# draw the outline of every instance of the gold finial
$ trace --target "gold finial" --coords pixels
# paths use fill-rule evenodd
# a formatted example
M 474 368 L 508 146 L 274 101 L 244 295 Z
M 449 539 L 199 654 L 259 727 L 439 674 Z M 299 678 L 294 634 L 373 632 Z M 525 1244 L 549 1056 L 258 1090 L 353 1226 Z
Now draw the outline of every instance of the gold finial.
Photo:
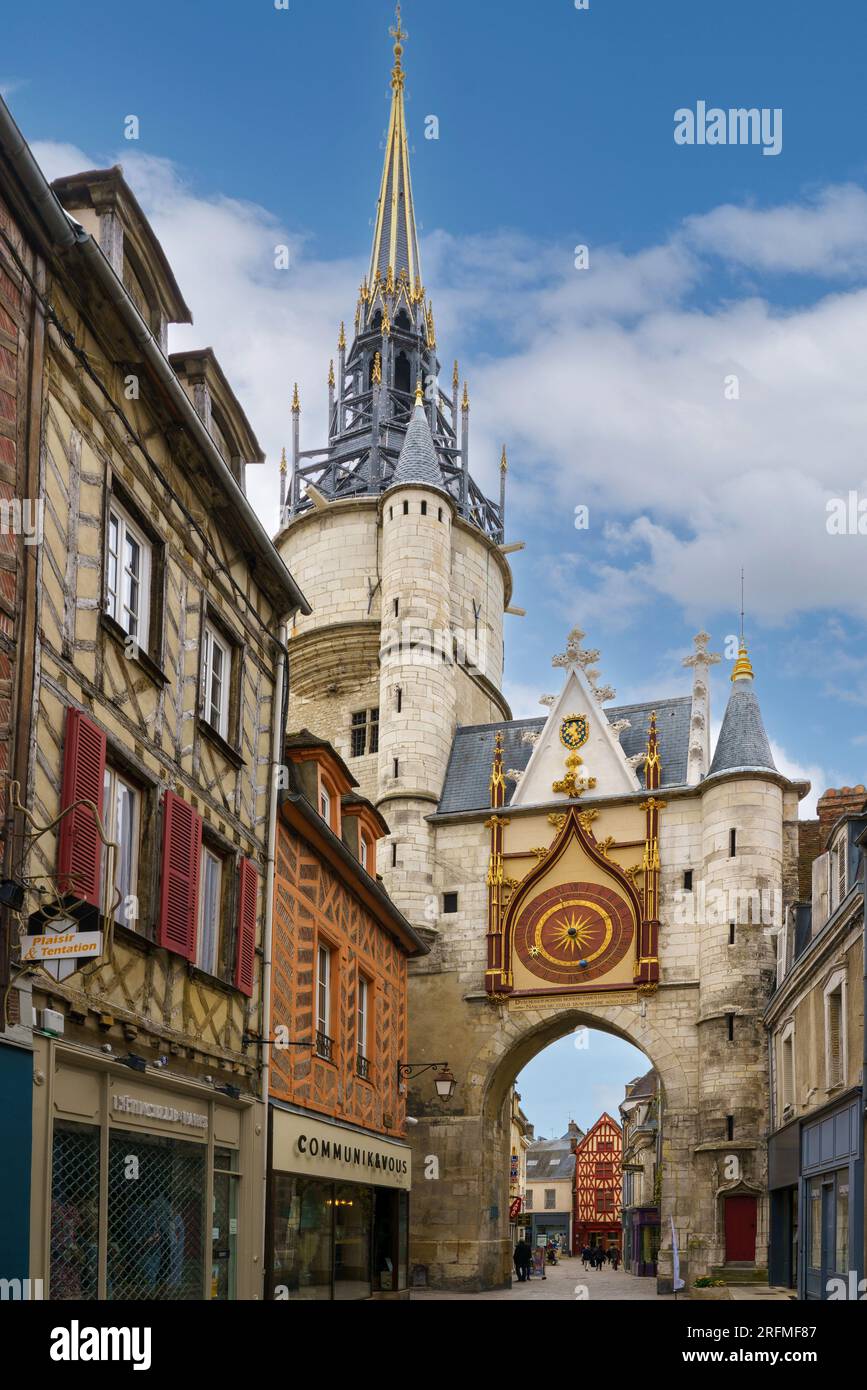
M 427 329 L 427 345 L 429 349 L 436 349 L 436 339 L 435 326 L 433 314 L 432 301 L 428 307 L 426 319 Z
M 288 469 L 285 446 L 284 448 L 283 446 L 280 463 L 280 471 L 282 474 L 286 474 Z
M 405 78 L 402 68 L 403 43 L 409 36 L 407 32 L 402 29 L 401 14 L 401 7 L 399 3 L 396 8 L 396 26 L 390 29 L 390 35 L 395 39 L 394 48 L 395 65 L 392 71 L 392 84 L 395 89 L 403 87 Z
M 466 411 L 470 406 L 467 381 L 464 384 L 464 390 L 462 404 L 462 409 Z
M 382 379 L 381 354 L 377 352 L 374 359 L 372 381 L 372 385 L 381 385 Z
M 386 283 L 386 293 L 390 294 L 394 294 L 395 290 L 394 270 L 392 265 L 387 266 Z
M 423 405 L 423 399 L 424 401 L 422 378 L 420 374 L 417 381 L 415 396 L 415 401 L 417 406 Z
M 328 382 L 329 387 L 333 388 L 336 385 L 333 359 L 331 359 L 329 371 Z
M 459 370 L 459 364 L 457 359 L 455 358 L 453 372 L 453 388 L 457 391 L 460 383 Z
M 292 408 L 292 413 L 296 414 L 300 413 L 301 407 L 297 381 L 294 386 L 294 390 L 291 410 Z
M 508 470 L 507 453 L 505 443 L 503 446 L 500 466 L 501 472 L 505 474 Z
M 343 351 L 346 347 L 345 324 L 342 320 L 338 341 L 338 349 Z
M 385 304 L 383 308 L 383 313 L 381 327 L 382 334 L 387 337 L 390 335 L 391 329 L 391 322 L 387 304 Z
M 731 681 L 734 682 L 738 680 L 750 679 L 754 679 L 754 673 L 745 643 L 742 638 L 739 649 L 739 653 L 731 677 Z

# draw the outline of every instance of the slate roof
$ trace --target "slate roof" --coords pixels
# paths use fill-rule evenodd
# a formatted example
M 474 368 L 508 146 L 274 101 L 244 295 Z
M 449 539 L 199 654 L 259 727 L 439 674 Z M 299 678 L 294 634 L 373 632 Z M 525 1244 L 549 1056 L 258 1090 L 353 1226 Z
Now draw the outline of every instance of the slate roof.
M 533 745 L 521 742 L 524 731 L 541 732 L 547 716 L 521 720 L 484 725 L 459 727 L 456 731 L 438 810 L 440 814 L 488 808 L 490 804 L 489 788 L 495 736 L 500 731 L 503 735 L 503 765 L 506 770 L 527 768 Z M 661 786 L 673 786 L 686 784 L 691 708 L 691 696 L 604 709 L 609 723 L 628 718 L 632 727 L 620 734 L 620 743 L 627 757 L 644 751 L 650 715 L 656 709 L 661 768 Z M 506 780 L 506 803 L 510 802 L 516 787 L 515 781 Z M 636 770 L 640 783 L 643 775 L 640 765 Z
M 757 698 L 751 680 L 738 680 L 732 688 L 708 776 L 725 771 L 752 768 L 776 770 Z
M 422 405 L 417 404 L 409 425 L 390 487 L 408 483 L 420 483 L 446 492 L 445 486 L 429 424 Z
M 527 1150 L 527 1181 L 557 1180 L 572 1179 L 575 1168 L 575 1156 L 571 1149 L 569 1135 L 564 1138 L 550 1141 L 541 1140 L 531 1144 Z

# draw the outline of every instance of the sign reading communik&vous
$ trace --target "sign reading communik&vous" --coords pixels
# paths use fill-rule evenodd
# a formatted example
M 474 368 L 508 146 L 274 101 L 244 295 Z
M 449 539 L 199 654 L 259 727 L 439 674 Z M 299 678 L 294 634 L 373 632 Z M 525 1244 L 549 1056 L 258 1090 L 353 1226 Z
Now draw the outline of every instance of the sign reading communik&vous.
M 304 1173 L 316 1176 L 406 1190 L 411 1188 L 411 1151 L 408 1145 L 283 1111 L 273 1109 L 273 1168 L 278 1171 Z

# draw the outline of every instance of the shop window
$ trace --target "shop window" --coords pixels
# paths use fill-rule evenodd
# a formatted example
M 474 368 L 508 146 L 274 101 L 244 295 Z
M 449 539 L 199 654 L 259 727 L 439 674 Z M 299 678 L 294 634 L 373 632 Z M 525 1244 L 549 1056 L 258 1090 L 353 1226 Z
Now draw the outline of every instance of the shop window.
M 229 705 L 232 668 L 232 654 L 229 644 L 210 622 L 206 621 L 204 625 L 202 648 L 202 717 L 220 737 L 227 739 L 229 731 Z
M 201 856 L 199 899 L 199 915 L 196 963 L 201 970 L 213 976 L 220 974 L 221 952 L 221 937 L 224 867 L 222 858 L 210 848 L 203 846 Z
M 373 1194 L 372 1189 L 353 1184 L 335 1184 L 332 1198 L 334 1217 L 334 1301 L 347 1301 L 368 1298 L 371 1293 L 371 1246 L 373 1219 Z
M 328 1060 L 332 1060 L 333 1042 L 330 1034 L 331 1024 L 331 1002 L 333 963 L 333 952 L 327 945 L 320 943 L 317 952 L 317 986 L 316 991 L 317 1013 L 317 1025 L 316 1048 L 317 1055 Z
M 153 545 L 114 496 L 109 503 L 106 549 L 105 607 L 108 614 L 140 648 L 147 649 L 150 631 L 151 576 L 153 565 Z
M 52 1194 L 51 1203 L 49 1297 L 52 1301 L 69 1300 L 94 1300 L 98 1297 L 99 1195 L 99 1131 L 98 1127 L 55 1121 L 52 1151 Z
M 107 1300 L 200 1300 L 203 1295 L 204 1228 L 204 1196 L 206 1184 L 206 1149 L 204 1145 L 119 1130 L 111 1132 L 109 1143 L 108 1222 L 106 1294 Z
M 236 1299 L 238 1226 L 239 1222 L 239 1190 L 238 1153 L 233 1150 L 216 1148 L 214 1154 L 214 1178 L 211 1287 L 210 1296 L 213 1300 L 230 1301 Z
M 142 800 L 141 790 L 126 779 L 114 768 L 107 765 L 104 770 L 103 787 L 103 818 L 107 833 L 118 847 L 115 853 L 115 896 L 114 921 L 134 929 L 140 916 L 137 891 Z M 107 851 L 103 845 L 101 873 L 103 880 L 106 871 Z
M 835 1263 L 834 1268 L 837 1273 L 847 1277 L 849 1268 L 849 1183 L 847 1174 L 838 1172 L 836 1180 L 835 1209 Z

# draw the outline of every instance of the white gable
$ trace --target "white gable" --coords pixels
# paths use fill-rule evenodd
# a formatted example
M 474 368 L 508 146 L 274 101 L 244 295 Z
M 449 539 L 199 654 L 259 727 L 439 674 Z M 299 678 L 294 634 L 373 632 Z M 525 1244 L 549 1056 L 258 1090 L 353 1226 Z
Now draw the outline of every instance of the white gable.
M 620 744 L 618 735 L 613 731 L 593 689 L 580 666 L 574 664 L 568 667 L 563 689 L 551 709 L 546 723 L 535 744 L 530 760 L 511 800 L 511 806 L 536 805 L 559 801 L 568 803 L 570 799 L 565 792 L 556 793 L 551 788 L 566 775 L 566 759 L 570 751 L 561 741 L 560 733 L 563 720 L 572 715 L 583 715 L 587 718 L 588 738 L 578 751 L 582 760 L 576 776 L 596 779 L 596 786 L 584 795 L 592 797 L 614 795 L 641 790 L 641 785 Z

